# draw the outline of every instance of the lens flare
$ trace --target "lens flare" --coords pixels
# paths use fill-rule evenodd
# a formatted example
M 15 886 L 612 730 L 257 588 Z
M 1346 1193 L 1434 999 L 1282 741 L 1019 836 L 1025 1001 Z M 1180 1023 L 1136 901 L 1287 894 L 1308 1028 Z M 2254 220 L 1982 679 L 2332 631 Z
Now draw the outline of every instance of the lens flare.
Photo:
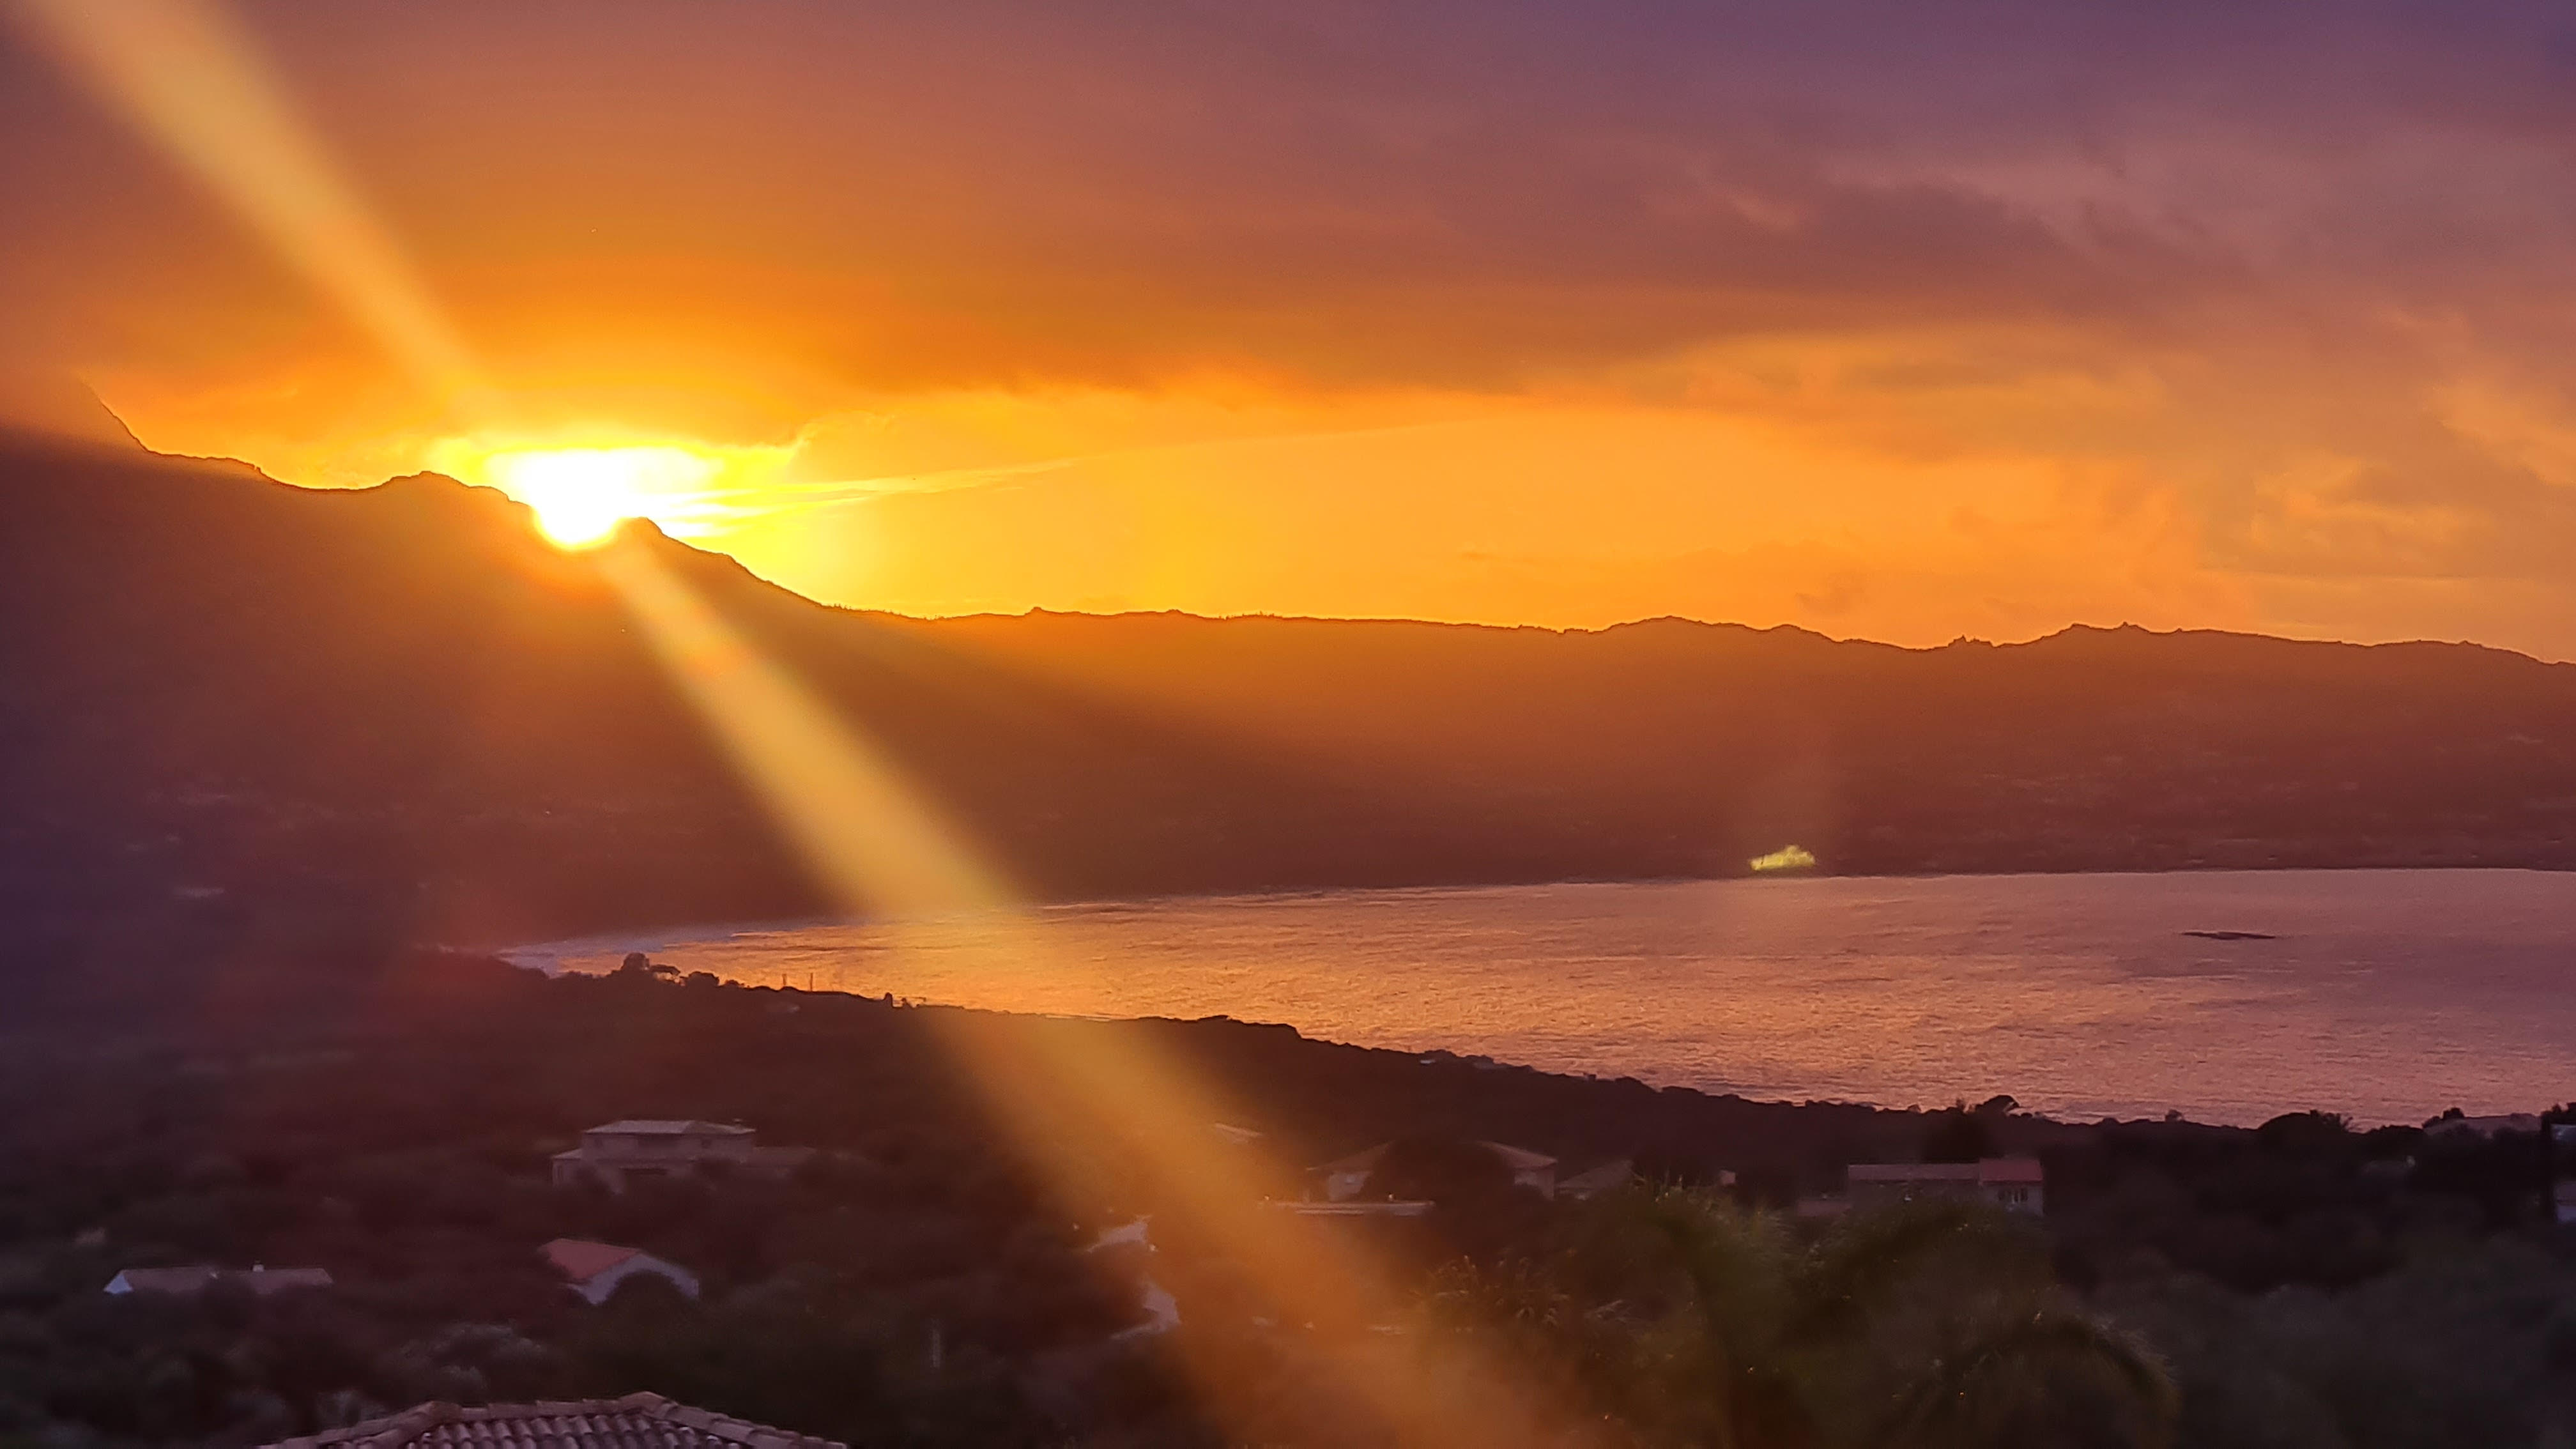
M 540 531 L 560 546 L 585 549 L 606 541 L 618 524 L 629 518 L 649 518 L 668 526 L 698 509 L 722 464 L 678 445 L 537 449 L 497 453 L 481 460 L 480 478 L 533 508 Z
M 201 182 L 338 304 L 445 403 L 479 406 L 487 392 L 469 352 L 393 241 L 342 180 L 298 117 L 249 36 L 215 0 L 17 0 L 13 8 L 30 32 L 99 98 Z
M 1799 845 L 1792 844 L 1753 858 L 1747 864 L 1755 873 L 1793 872 L 1813 869 L 1817 864 L 1817 857 L 1809 850 Z
M 1245 1107 L 1153 1040 L 1149 1028 L 941 1011 L 929 1017 L 1005 1129 L 1076 1213 L 1097 1208 L 1109 1194 L 1155 1201 L 1157 1239 L 1169 1231 L 1244 1280 L 1271 1323 L 1340 1333 L 1339 1348 L 1320 1357 L 1338 1408 L 1372 1427 L 1367 1437 L 1405 1444 L 1562 1445 L 1586 1442 L 1565 1416 L 1463 1343 L 1400 1342 L 1377 1332 L 1408 1317 L 1402 1279 L 1360 1243 L 1276 1209 L 1294 1177 L 1270 1157 L 1214 1149 L 1211 1123 L 1243 1120 Z M 626 534 L 598 554 L 601 571 L 625 601 L 657 655 L 821 884 L 852 910 L 879 915 L 943 915 L 967 928 L 946 944 L 996 973 L 1085 970 L 1080 963 L 1051 959 L 1006 876 L 959 835 L 866 737 L 762 652 L 657 555 L 668 543 Z M 1267 1390 L 1218 1336 L 1181 1335 L 1186 1368 L 1212 1411 L 1245 1427 L 1261 1421 Z

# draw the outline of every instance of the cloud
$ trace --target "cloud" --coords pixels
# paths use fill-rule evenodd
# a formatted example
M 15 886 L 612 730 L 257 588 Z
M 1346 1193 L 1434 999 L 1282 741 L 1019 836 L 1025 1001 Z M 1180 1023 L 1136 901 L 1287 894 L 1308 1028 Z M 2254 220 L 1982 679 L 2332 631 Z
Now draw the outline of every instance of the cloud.
M 795 450 L 775 506 L 847 516 L 769 559 L 824 593 L 933 607 L 1124 598 L 1161 603 L 1594 620 L 1608 612 L 1739 611 L 1932 638 L 2105 616 L 2373 633 L 2454 627 L 2576 655 L 2560 561 L 2576 542 L 2576 313 L 2557 305 L 2576 215 L 2576 22 L 2562 6 L 1982 0 L 1976 5 L 1682 3 L 1224 6 L 972 0 L 925 8 L 634 0 L 612 26 L 571 0 L 474 13 L 393 0 L 261 4 L 244 22 L 494 375 L 547 425 Z M 363 481 L 433 442 L 438 426 L 389 365 L 26 53 L 0 57 L 0 297 L 23 348 L 78 365 L 156 445 L 253 455 L 308 481 Z M 1186 558 L 1186 529 L 1242 541 Z

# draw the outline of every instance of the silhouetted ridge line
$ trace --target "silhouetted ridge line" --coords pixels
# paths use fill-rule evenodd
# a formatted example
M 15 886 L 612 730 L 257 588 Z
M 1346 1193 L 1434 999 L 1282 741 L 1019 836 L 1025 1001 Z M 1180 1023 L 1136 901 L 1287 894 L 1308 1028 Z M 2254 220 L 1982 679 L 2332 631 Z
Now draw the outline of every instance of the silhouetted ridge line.
M 2576 864 L 2576 668 L 2464 644 L 2338 645 L 2204 631 L 2074 628 L 2022 645 L 1906 649 L 1780 629 L 1656 619 L 1597 631 L 1175 614 L 978 616 L 936 621 L 825 607 L 639 524 L 636 528 L 713 606 L 843 712 L 1038 897 L 1743 873 L 1752 859 L 1797 844 L 1831 872 Z M 114 975 L 186 946 L 252 953 L 319 934 L 487 942 L 686 921 L 807 916 L 826 909 L 586 558 L 551 549 L 502 495 L 426 473 L 347 493 L 295 489 L 228 466 L 19 441 L 0 448 L 0 788 L 14 804 L 0 841 L 0 919 L 34 959 Z

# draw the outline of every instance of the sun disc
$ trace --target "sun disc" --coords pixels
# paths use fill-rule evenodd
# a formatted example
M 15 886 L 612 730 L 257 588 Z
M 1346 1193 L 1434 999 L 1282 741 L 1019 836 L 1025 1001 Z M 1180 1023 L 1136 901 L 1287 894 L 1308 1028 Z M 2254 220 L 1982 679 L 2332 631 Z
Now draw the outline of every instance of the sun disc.
M 594 547 L 607 541 L 627 518 L 652 517 L 658 507 L 667 510 L 703 486 L 717 465 L 686 449 L 671 445 L 524 450 L 494 454 L 484 464 L 485 477 L 533 510 L 538 529 L 551 542 L 568 550 Z

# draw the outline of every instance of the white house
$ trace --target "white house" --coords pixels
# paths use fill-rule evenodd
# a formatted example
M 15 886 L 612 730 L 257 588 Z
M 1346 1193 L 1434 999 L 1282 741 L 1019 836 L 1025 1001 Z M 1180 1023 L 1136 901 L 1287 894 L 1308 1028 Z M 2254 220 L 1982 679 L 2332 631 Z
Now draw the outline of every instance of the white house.
M 1139 1307 L 1145 1315 L 1144 1320 L 1114 1335 L 1118 1340 L 1159 1335 L 1178 1327 L 1182 1319 L 1176 1298 L 1148 1274 L 1139 1273 L 1138 1282 Z M 1152 1256 L 1157 1252 L 1150 1240 L 1150 1218 L 1141 1216 L 1127 1223 L 1104 1229 L 1086 1249 L 1087 1254 L 1114 1248 L 1135 1248 L 1141 1255 Z
M 782 1175 L 813 1156 L 812 1149 L 758 1146 L 754 1129 L 736 1124 L 692 1120 L 630 1119 L 585 1130 L 580 1146 L 553 1156 L 551 1177 L 558 1187 L 592 1180 L 621 1193 L 630 1182 L 642 1178 L 691 1177 L 714 1165 L 737 1171 Z
M 2492 1139 L 2502 1133 L 2541 1133 L 2544 1124 L 2536 1113 L 2511 1113 L 2498 1115 L 2437 1118 L 2425 1125 L 2426 1136 L 2436 1137 Z
M 697 1278 L 687 1270 L 634 1248 L 579 1240 L 559 1239 L 546 1244 L 542 1251 L 552 1265 L 564 1276 L 572 1290 L 592 1304 L 604 1303 L 622 1283 L 639 1276 L 656 1276 L 668 1282 L 684 1296 L 695 1300 L 701 1289 Z

